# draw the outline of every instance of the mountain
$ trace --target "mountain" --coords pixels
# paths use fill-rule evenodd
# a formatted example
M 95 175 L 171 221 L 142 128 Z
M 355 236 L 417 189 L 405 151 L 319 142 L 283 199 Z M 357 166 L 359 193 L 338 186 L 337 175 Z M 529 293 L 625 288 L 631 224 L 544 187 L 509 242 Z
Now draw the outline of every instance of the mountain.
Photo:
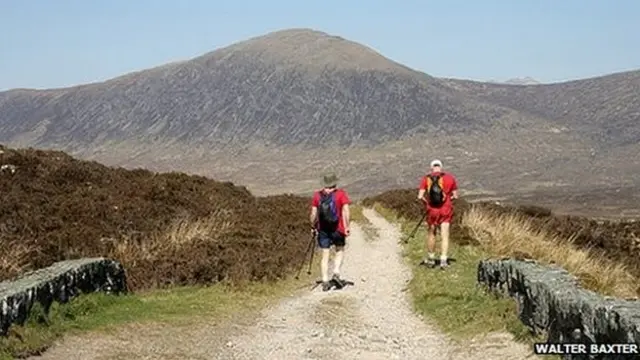
M 494 85 L 488 86 L 477 82 L 453 80 L 450 86 L 474 99 L 496 105 L 512 108 L 528 115 L 554 119 L 568 131 L 575 131 L 593 143 L 595 147 L 601 150 L 640 143 L 640 87 L 640 71 L 629 71 L 611 75 L 593 78 L 539 86 L 522 86 Z
M 523 78 L 513 78 L 508 80 L 504 82 L 505 84 L 520 85 L 536 85 L 541 83 L 530 77 L 525 77 Z
M 49 91 L 13 91 L 3 103 L 1 114 L 8 119 L 9 128 L 2 128 L 7 140 L 26 134 L 40 146 L 68 146 L 74 151 L 101 144 L 106 140 L 118 140 L 141 135 L 145 140 L 156 139 L 217 147 L 221 143 L 256 141 L 281 145 L 307 144 L 315 146 L 329 142 L 342 146 L 358 142 L 376 144 L 392 139 L 397 140 L 408 132 L 436 130 L 448 133 L 460 131 L 459 124 L 467 131 L 485 127 L 500 111 L 484 108 L 472 101 L 461 102 L 456 96 L 440 89 L 437 80 L 390 61 L 366 47 L 335 37 L 312 31 L 289 30 L 259 37 L 212 52 L 192 60 L 127 75 L 102 83 Z M 455 108 L 455 122 L 430 121 L 451 115 Z M 32 139 L 34 129 L 47 129 Z
M 516 78 L 512 78 L 505 81 L 501 81 L 493 80 L 487 82 L 489 83 L 501 84 L 518 85 L 536 85 L 541 84 L 541 83 L 534 79 L 530 77 L 521 77 Z
M 126 167 L 142 166 L 161 171 L 174 169 L 242 183 L 256 193 L 307 192 L 318 186 L 318 179 L 323 171 L 335 168 L 353 194 L 367 194 L 398 186 L 414 186 L 432 157 L 442 158 L 446 167 L 457 174 L 463 187 L 478 192 L 528 191 L 532 189 L 573 187 L 578 188 L 635 186 L 638 181 L 631 178 L 640 169 L 639 150 L 640 71 L 551 85 L 506 85 L 437 78 L 392 61 L 367 46 L 311 29 L 288 29 L 252 38 L 191 59 L 129 74 L 103 82 L 66 88 L 42 90 L 18 89 L 0 93 L 0 141 L 13 147 L 57 148 L 78 157 Z

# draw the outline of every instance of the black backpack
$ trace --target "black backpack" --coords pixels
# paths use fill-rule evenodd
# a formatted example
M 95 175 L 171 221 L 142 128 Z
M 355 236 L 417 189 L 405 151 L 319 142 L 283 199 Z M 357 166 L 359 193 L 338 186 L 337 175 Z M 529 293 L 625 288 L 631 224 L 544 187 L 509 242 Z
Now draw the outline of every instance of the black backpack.
M 436 175 L 429 175 L 427 176 L 430 181 L 430 185 L 428 188 L 427 201 L 430 206 L 435 207 L 439 207 L 443 205 L 446 197 L 444 192 L 440 181 L 445 173 L 440 173 Z
M 320 202 L 318 207 L 319 221 L 320 225 L 320 229 L 324 230 L 333 231 L 337 230 L 338 224 L 338 211 L 335 200 L 335 191 L 327 194 L 321 191 L 320 194 Z

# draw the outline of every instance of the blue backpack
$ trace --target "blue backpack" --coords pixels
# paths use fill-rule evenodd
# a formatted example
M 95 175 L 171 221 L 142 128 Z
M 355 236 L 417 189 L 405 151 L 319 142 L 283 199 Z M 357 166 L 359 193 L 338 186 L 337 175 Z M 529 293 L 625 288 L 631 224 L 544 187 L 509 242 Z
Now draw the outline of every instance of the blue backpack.
M 320 194 L 320 202 L 318 208 L 320 228 L 322 230 L 332 231 L 336 231 L 338 226 L 338 210 L 336 205 L 335 196 L 335 191 L 327 194 L 321 191 Z

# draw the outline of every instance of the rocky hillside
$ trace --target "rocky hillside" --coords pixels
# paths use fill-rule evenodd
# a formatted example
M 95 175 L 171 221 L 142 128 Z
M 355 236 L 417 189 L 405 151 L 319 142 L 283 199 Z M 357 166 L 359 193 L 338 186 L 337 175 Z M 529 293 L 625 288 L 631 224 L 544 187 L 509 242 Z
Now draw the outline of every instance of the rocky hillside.
M 120 166 L 144 166 L 156 170 L 181 170 L 244 183 L 256 193 L 307 192 L 318 185 L 316 180 L 326 168 L 336 169 L 353 192 L 362 194 L 399 186 L 413 186 L 431 157 L 441 157 L 448 168 L 459 174 L 463 187 L 477 191 L 500 190 L 527 191 L 533 188 L 566 186 L 591 187 L 600 183 L 608 187 L 634 186 L 631 176 L 640 170 L 640 160 L 628 155 L 638 151 L 640 85 L 637 72 L 553 85 L 502 85 L 435 78 L 392 61 L 365 46 L 331 35 L 307 29 L 290 29 L 249 39 L 186 61 L 129 74 L 104 82 L 62 89 L 38 90 L 21 89 L 0 93 L 0 140 L 12 145 L 62 149 L 80 157 Z
M 515 86 L 488 84 L 468 81 L 453 81 L 449 83 L 455 90 L 463 92 L 468 96 L 485 102 L 518 110 L 519 112 L 556 121 L 560 130 L 577 132 L 594 143 L 594 147 L 604 151 L 615 147 L 640 144 L 640 126 L 637 122 L 640 118 L 640 71 L 629 71 L 601 77 L 537 86 Z

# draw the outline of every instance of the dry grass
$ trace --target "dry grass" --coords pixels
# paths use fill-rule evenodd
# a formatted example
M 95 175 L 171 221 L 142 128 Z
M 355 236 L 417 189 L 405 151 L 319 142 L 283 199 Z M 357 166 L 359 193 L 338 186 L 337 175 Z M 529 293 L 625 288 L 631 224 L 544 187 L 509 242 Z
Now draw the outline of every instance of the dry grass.
M 363 214 L 363 209 L 361 205 L 359 204 L 353 204 L 349 206 L 350 212 L 350 220 L 356 222 L 361 223 L 368 222 L 368 220 Z
M 165 237 L 162 242 L 174 245 L 180 245 L 187 242 L 202 240 L 211 240 L 219 238 L 224 235 L 233 228 L 234 223 L 231 211 L 223 209 L 218 209 L 204 219 L 194 219 L 189 217 L 185 217 L 175 221 L 170 225 L 165 233 Z
M 120 241 L 115 242 L 111 255 L 121 261 L 126 269 L 130 263 L 141 260 L 153 261 L 159 256 L 199 242 L 204 243 L 211 243 L 225 236 L 229 230 L 233 229 L 234 222 L 232 220 L 231 212 L 224 210 L 219 210 L 203 219 L 199 219 L 187 216 L 176 219 L 165 229 L 153 234 L 142 242 L 137 239 L 130 237 L 125 238 Z
M 558 264 L 577 277 L 583 287 L 605 295 L 628 298 L 637 296 L 637 281 L 622 264 L 602 261 L 603 257 L 593 250 L 581 248 L 572 243 L 572 239 L 561 239 L 533 226 L 531 220 L 519 214 L 501 214 L 473 206 L 461 216 L 461 225 L 467 229 L 472 237 L 477 240 L 482 248 L 491 255 L 498 256 L 535 259 L 543 263 L 553 263 Z
M 350 206 L 350 215 L 351 221 L 359 223 L 366 235 L 364 240 L 371 241 L 378 239 L 379 235 L 376 227 L 371 224 L 369 220 L 363 215 L 362 210 L 362 205 L 358 204 L 354 204 Z
M 15 240 L 7 240 L 3 238 L 0 238 L 0 262 L 0 273 L 23 273 L 30 263 L 30 255 L 36 250 L 34 245 L 25 244 Z

